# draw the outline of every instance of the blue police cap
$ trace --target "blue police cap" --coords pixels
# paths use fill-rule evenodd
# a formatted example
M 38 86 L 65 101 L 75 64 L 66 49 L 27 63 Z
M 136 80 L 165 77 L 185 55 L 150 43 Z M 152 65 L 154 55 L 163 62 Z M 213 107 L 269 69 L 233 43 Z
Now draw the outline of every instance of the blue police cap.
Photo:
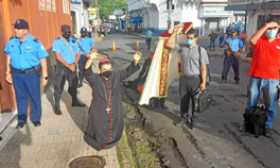
M 23 19 L 17 19 L 14 25 L 14 28 L 17 29 L 29 29 L 29 25 L 27 21 Z
M 87 33 L 87 28 L 86 27 L 82 27 L 80 31 L 82 33 Z
M 71 27 L 68 25 L 65 24 L 61 26 L 61 30 L 64 34 L 65 33 L 71 32 Z

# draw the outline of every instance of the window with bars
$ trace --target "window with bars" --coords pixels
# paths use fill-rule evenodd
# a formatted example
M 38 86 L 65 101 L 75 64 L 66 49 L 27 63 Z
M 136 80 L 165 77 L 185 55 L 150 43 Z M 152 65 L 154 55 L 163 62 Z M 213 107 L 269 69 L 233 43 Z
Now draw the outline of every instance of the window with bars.
M 38 0 L 39 10 L 41 11 L 56 12 L 56 0 Z
M 63 13 L 68 14 L 70 14 L 70 4 L 69 0 L 63 0 Z

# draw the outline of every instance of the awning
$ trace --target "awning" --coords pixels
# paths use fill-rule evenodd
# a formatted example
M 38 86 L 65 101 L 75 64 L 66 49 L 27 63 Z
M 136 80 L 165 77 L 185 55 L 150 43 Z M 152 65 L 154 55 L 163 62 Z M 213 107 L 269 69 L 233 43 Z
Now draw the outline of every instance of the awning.
M 280 2 L 278 1 L 279 2 L 274 2 L 258 3 L 249 3 L 245 5 L 244 4 L 236 5 L 229 5 L 225 7 L 225 10 L 234 11 L 239 11 L 254 10 L 265 9 L 263 10 L 268 9 L 279 9 L 280 7 Z

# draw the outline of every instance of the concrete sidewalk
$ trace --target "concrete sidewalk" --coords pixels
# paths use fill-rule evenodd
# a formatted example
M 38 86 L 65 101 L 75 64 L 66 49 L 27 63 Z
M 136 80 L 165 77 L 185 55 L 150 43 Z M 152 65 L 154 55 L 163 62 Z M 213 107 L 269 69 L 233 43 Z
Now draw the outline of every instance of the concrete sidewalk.
M 83 139 L 83 131 L 87 124 L 88 107 L 82 108 L 71 108 L 71 98 L 66 92 L 63 96 L 62 109 L 64 115 L 58 116 L 54 114 L 51 103 L 52 101 L 52 92 L 50 89 L 48 93 L 43 95 L 42 100 L 43 113 L 42 120 L 42 126 L 37 128 L 30 122 L 29 122 L 27 126 L 19 130 L 15 129 L 16 119 L 6 130 L 10 135 L 10 139 L 4 148 L 0 151 L 0 167 L 3 168 L 67 168 L 68 162 L 75 158 L 80 156 L 95 155 L 103 156 L 106 160 L 106 168 L 118 168 L 119 166 L 116 149 L 115 147 L 111 149 L 98 152 L 86 144 Z M 88 105 L 90 104 L 91 94 L 91 90 L 86 83 L 79 91 L 79 98 Z

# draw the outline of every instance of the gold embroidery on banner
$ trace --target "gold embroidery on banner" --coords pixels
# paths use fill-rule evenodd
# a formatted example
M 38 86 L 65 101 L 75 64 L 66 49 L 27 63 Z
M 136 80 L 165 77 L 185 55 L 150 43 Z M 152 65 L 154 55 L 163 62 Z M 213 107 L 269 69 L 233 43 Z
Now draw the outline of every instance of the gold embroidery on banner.
M 162 56 L 161 62 L 160 75 L 160 79 L 159 92 L 159 96 L 164 97 L 162 96 L 166 96 L 167 90 L 168 74 L 169 58 L 169 50 L 164 48 L 163 47 Z

